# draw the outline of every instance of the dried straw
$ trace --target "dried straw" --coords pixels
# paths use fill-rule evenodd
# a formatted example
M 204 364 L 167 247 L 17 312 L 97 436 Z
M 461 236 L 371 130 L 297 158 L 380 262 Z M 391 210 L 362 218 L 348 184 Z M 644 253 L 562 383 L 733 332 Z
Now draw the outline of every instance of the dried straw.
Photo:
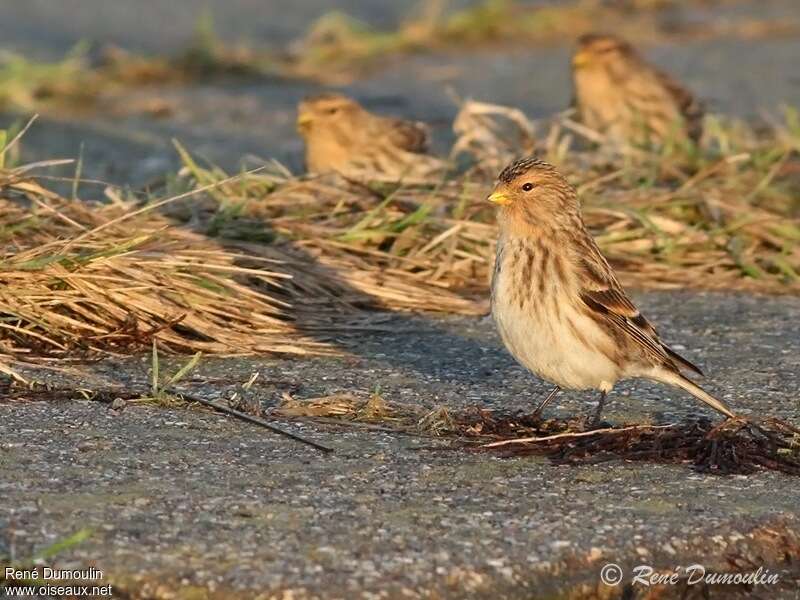
M 624 282 L 635 287 L 729 289 L 796 294 L 800 292 L 800 220 L 796 200 L 800 185 L 790 166 L 799 164 L 792 158 L 800 144 L 800 133 L 786 126 L 758 134 L 742 124 L 710 122 L 703 148 L 665 148 L 660 153 L 628 147 L 619 155 L 604 149 L 577 151 L 574 137 L 580 129 L 565 116 L 552 122 L 537 151 L 559 167 L 579 190 L 586 222 Z M 514 148 L 504 141 L 510 126 L 519 128 L 518 138 L 532 143 L 535 126 L 516 110 L 467 101 L 455 122 L 460 135 L 453 152 L 473 156 L 475 166 L 465 174 L 425 183 L 355 181 L 332 175 L 321 177 L 294 177 L 283 172 L 255 175 L 221 188 L 207 204 L 207 218 L 223 237 L 248 237 L 248 227 L 272 232 L 273 246 L 300 249 L 320 265 L 335 271 L 342 282 L 386 308 L 484 314 L 497 233 L 492 208 L 484 201 L 495 174 L 513 157 Z M 183 173 L 191 185 L 221 178 L 225 173 L 205 169 L 189 160 Z
M 362 394 L 340 393 L 324 397 L 301 400 L 285 395 L 281 406 L 274 410 L 272 416 L 320 423 L 460 441 L 453 449 L 495 453 L 508 457 L 534 455 L 545 456 L 562 464 L 581 464 L 620 460 L 689 464 L 696 470 L 718 474 L 748 473 L 763 469 L 800 476 L 800 430 L 790 423 L 774 418 L 763 419 L 757 422 L 745 419 L 730 419 L 716 425 L 708 419 L 693 419 L 685 422 L 662 425 L 630 424 L 587 431 L 583 418 L 569 421 L 555 419 L 543 420 L 538 416 L 500 413 L 476 407 L 456 411 L 439 406 L 427 411 L 424 407 L 393 402 L 374 394 L 367 401 Z
M 2 246 L 0 250 L 0 354 L 18 359 L 29 357 L 91 357 L 101 353 L 129 353 L 147 347 L 154 338 L 165 351 L 234 354 L 271 353 L 305 354 L 331 351 L 326 345 L 298 332 L 291 321 L 291 278 L 275 260 L 242 256 L 200 235 L 174 225 L 156 212 L 138 210 L 130 203 L 99 205 L 63 199 L 15 171 L 4 171 L 0 180 L 0 215 Z M 0 369 L 8 373 L 11 367 L 0 362 Z M 249 266 L 241 266 L 245 257 Z
M 218 169 L 203 169 L 182 149 L 184 194 L 140 207 L 120 199 L 109 205 L 92 205 L 59 197 L 30 178 L 31 166 L 0 172 L 0 284 L 0 372 L 10 372 L 8 358 L 90 356 L 99 352 L 131 353 L 155 340 L 166 351 L 232 354 L 330 352 L 324 337 L 349 330 L 348 316 L 366 309 L 424 310 L 476 315 L 487 312 L 487 289 L 497 235 L 492 208 L 484 200 L 492 184 L 491 177 L 510 158 L 514 148 L 502 142 L 510 127 L 519 127 L 521 137 L 533 143 L 535 131 L 545 129 L 537 150 L 559 166 L 579 190 L 587 223 L 625 283 L 650 288 L 696 287 L 796 294 L 800 291 L 800 221 L 797 204 L 800 138 L 797 115 L 787 114 L 787 124 L 759 132 L 739 124 L 710 119 L 702 148 L 664 149 L 660 153 L 628 147 L 619 155 L 603 149 L 581 152 L 573 136 L 589 135 L 565 116 L 538 128 L 516 110 L 468 101 L 456 121 L 461 134 L 455 150 L 473 156 L 476 166 L 463 174 L 424 182 L 359 181 L 334 175 L 296 178 L 280 166 L 231 178 Z M 205 235 L 174 224 L 176 216 L 199 226 Z
M 538 435 L 492 442 L 482 445 L 481 450 L 501 453 L 506 456 L 544 455 L 559 463 L 581 464 L 620 460 L 692 464 L 696 470 L 719 474 L 750 473 L 762 469 L 779 471 L 790 475 L 800 475 L 800 431 L 790 423 L 773 418 L 758 422 L 742 419 L 729 419 L 715 426 L 705 419 L 661 426 L 637 425 L 604 428 L 591 431 L 564 431 L 549 435 Z M 549 421 L 538 426 L 552 425 Z

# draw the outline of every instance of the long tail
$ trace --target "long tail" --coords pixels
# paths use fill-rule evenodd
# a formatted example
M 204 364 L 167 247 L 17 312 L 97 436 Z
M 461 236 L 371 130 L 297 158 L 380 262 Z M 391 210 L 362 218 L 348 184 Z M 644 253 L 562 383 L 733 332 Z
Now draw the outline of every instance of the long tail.
M 704 390 L 692 381 L 679 373 L 663 369 L 654 374 L 652 378 L 659 381 L 681 388 L 724 415 L 731 418 L 737 418 L 734 412 L 723 402 L 719 400 Z

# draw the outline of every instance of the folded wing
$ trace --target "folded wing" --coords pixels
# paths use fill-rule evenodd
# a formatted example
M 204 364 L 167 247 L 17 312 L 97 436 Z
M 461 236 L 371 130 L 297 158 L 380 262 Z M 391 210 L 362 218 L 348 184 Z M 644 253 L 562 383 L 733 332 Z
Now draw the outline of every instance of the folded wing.
M 627 296 L 604 257 L 600 253 L 593 240 L 589 239 L 590 251 L 584 253 L 580 270 L 582 291 L 581 298 L 585 305 L 598 316 L 602 316 L 610 326 L 622 332 L 635 343 L 654 361 L 677 371 L 684 367 L 702 376 L 702 371 L 694 364 L 680 356 L 661 341 L 655 328 L 640 312 Z

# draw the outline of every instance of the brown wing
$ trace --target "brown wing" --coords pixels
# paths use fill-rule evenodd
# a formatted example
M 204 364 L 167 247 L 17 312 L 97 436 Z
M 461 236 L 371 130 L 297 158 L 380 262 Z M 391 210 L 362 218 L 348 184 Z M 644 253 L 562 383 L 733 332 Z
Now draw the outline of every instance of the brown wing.
M 427 152 L 429 148 L 429 140 L 430 136 L 428 127 L 422 123 L 390 118 L 385 120 L 388 127 L 388 135 L 390 140 L 393 145 L 409 152 L 422 154 Z
M 655 69 L 655 75 L 676 104 L 685 121 L 687 130 L 687 134 L 693 141 L 697 142 L 702 134 L 702 122 L 704 114 L 704 106 L 693 94 L 680 83 L 669 75 L 657 69 Z
M 702 371 L 696 366 L 673 351 L 661 341 L 654 327 L 640 312 L 627 296 L 612 270 L 592 239 L 588 238 L 585 243 L 580 272 L 582 288 L 581 299 L 589 309 L 604 317 L 611 326 L 623 332 L 643 350 L 654 359 L 678 370 L 682 366 L 702 375 Z

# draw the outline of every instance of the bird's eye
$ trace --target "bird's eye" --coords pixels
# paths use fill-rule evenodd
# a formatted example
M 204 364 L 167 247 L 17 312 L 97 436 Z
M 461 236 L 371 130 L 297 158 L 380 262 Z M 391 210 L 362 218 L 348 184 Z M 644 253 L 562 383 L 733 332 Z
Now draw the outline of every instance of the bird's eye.
M 337 113 L 339 109 L 337 108 L 331 108 L 327 110 L 328 114 L 333 115 Z
M 528 192 L 532 190 L 534 188 L 534 184 L 529 182 L 528 182 L 524 184 L 523 185 L 521 189 L 525 192 Z

